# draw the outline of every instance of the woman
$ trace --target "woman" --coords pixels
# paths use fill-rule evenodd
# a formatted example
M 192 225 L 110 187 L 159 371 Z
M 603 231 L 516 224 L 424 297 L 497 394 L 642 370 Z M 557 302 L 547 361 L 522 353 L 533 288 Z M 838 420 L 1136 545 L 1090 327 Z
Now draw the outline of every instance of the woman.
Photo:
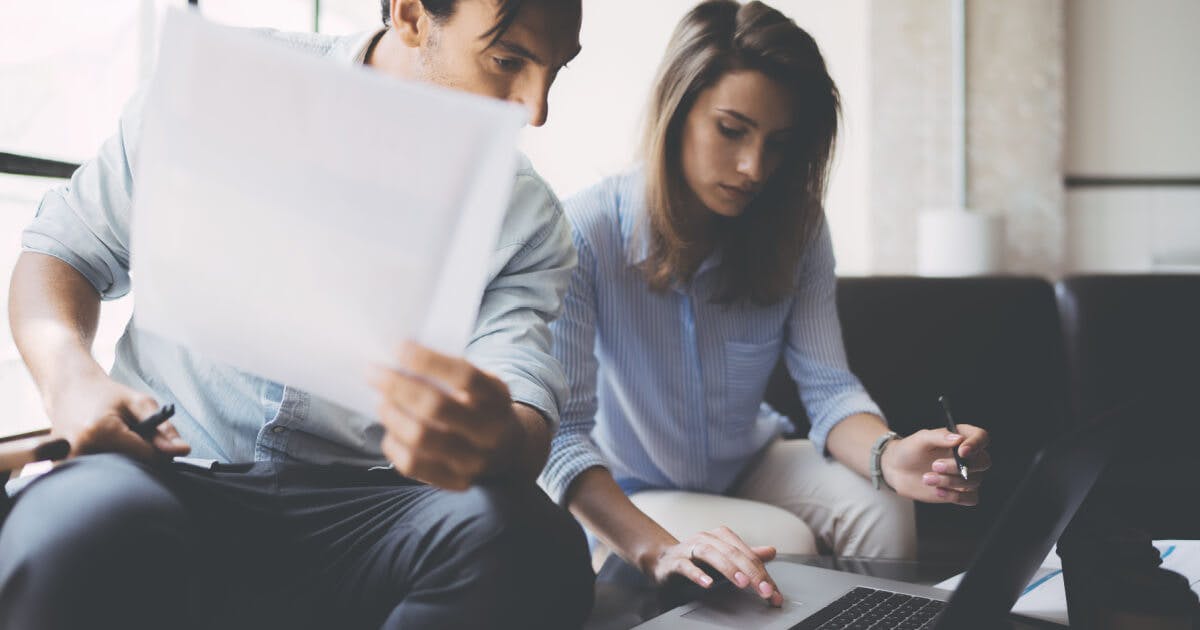
M 641 167 L 599 183 L 566 203 L 580 259 L 559 320 L 553 326 L 556 354 L 564 366 L 572 391 L 541 482 L 553 497 L 568 507 L 598 540 L 660 583 L 676 572 L 707 588 L 713 581 L 697 564 L 701 562 L 777 605 L 783 600 L 762 565 L 778 551 L 813 554 L 825 548 L 841 555 L 911 557 L 916 553 L 912 500 L 976 504 L 979 474 L 989 466 L 986 431 L 962 424 L 959 435 L 927 430 L 902 438 L 890 433 L 877 408 L 847 367 L 834 300 L 834 260 L 822 203 L 838 121 L 839 97 L 814 40 L 790 20 L 766 4 L 713 0 L 695 6 L 674 31 L 652 93 Z M 780 439 L 787 421 L 760 405 L 769 375 L 782 352 L 813 423 L 808 441 Z M 967 481 L 953 474 L 952 446 L 970 460 L 974 473 Z M 876 489 L 871 480 L 875 464 L 891 491 Z

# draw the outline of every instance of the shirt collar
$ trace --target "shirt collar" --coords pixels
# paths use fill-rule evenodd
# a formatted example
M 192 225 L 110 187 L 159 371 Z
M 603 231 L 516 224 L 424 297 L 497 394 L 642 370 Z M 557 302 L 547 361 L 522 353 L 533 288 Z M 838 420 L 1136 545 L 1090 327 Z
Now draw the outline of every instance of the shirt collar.
M 330 47 L 325 56 L 332 59 L 355 65 L 362 65 L 365 61 L 365 56 L 372 40 L 387 28 L 382 28 L 341 37 Z

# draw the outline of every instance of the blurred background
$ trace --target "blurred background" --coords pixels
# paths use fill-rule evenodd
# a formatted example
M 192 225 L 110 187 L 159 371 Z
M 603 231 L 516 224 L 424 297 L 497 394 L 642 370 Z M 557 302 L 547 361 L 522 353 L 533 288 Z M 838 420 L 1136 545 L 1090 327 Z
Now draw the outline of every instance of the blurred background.
M 1085 272 L 1200 272 L 1200 37 L 1200 1 L 1172 0 L 777 0 L 772 3 L 816 38 L 843 96 L 844 124 L 827 205 L 841 275 L 909 275 L 927 271 L 921 259 L 955 237 L 954 228 L 922 229 L 922 216 L 935 208 L 989 218 L 997 251 L 978 272 L 1052 277 Z M 7 278 L 19 252 L 19 235 L 42 195 L 113 133 L 123 104 L 153 69 L 159 21 L 166 7 L 187 5 L 186 0 L 3 0 L 0 4 L 0 276 L 0 295 L 7 304 Z M 551 94 L 549 124 L 525 132 L 521 146 L 562 198 L 631 164 L 652 74 L 675 22 L 695 3 L 691 0 L 584 0 L 583 53 L 560 76 Z M 377 0 L 198 0 L 199 9 L 207 18 L 229 24 L 344 34 L 380 27 Z M 0 315 L 0 400 L 6 401 L 0 434 L 45 425 L 40 403 L 10 339 L 6 315 Z M 95 354 L 105 365 L 130 312 L 133 295 L 106 305 Z

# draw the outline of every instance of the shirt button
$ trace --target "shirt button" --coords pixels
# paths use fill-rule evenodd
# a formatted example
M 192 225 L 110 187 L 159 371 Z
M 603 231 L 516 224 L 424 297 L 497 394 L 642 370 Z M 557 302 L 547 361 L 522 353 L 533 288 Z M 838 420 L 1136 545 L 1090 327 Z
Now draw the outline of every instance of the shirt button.
M 276 425 L 272 428 L 272 432 L 278 434 L 283 432 L 286 430 L 285 427 Z

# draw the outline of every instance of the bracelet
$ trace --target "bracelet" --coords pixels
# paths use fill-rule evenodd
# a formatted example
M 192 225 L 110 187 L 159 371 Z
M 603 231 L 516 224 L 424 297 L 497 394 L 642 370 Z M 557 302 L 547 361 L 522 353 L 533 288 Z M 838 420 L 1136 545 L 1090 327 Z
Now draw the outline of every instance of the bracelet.
M 873 487 L 878 491 L 882 485 L 890 490 L 894 490 L 886 482 L 883 478 L 881 466 L 881 458 L 883 453 L 887 446 L 892 440 L 899 439 L 898 434 L 893 431 L 888 431 L 877 439 L 871 449 L 870 462 L 870 470 Z

